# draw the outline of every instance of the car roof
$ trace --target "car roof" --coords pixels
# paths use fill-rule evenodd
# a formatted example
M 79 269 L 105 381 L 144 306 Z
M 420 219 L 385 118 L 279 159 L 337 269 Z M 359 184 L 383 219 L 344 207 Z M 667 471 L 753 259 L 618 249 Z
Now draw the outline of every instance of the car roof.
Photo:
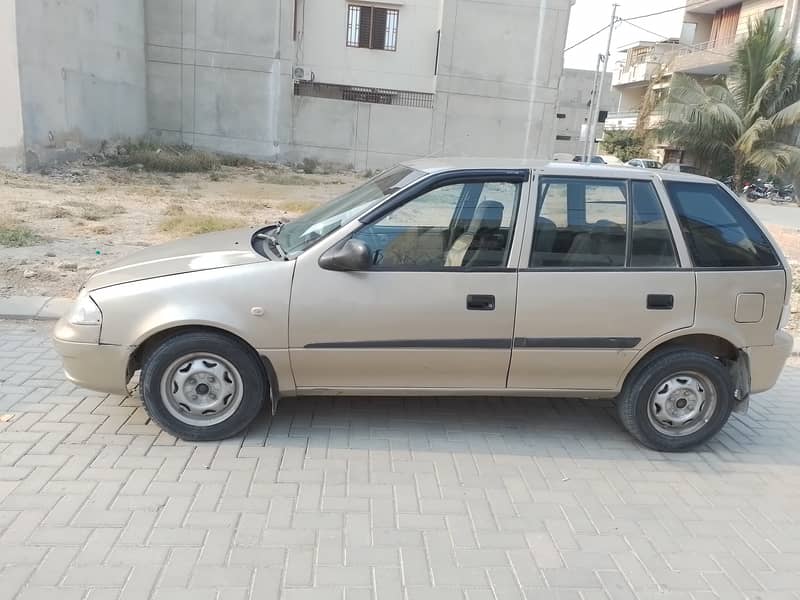
M 505 170 L 528 169 L 549 175 L 609 178 L 661 179 L 667 181 L 680 181 L 702 183 L 719 183 L 713 179 L 697 175 L 675 171 L 655 170 L 644 170 L 625 165 L 612 165 L 588 164 L 537 159 L 470 158 L 458 157 L 456 158 L 429 158 L 406 161 L 403 165 L 431 174 L 457 170 L 468 170 L 491 169 Z

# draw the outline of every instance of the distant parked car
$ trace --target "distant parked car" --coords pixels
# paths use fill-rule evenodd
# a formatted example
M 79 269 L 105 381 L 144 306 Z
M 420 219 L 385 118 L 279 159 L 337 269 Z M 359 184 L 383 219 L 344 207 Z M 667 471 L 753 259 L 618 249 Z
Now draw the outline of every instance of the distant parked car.
M 668 171 L 684 173 L 693 174 L 698 174 L 699 170 L 694 166 L 686 164 L 680 163 L 668 163 L 662 167 L 662 169 Z
M 623 166 L 624 164 L 622 160 L 613 155 L 609 155 L 603 154 L 604 155 L 599 155 L 605 162 L 607 165 L 614 166 Z
M 626 164 L 631 167 L 647 169 L 662 169 L 662 164 L 655 160 L 643 158 L 637 158 L 635 159 L 629 160 Z
M 602 156 L 594 155 L 591 160 L 591 164 L 607 164 L 606 160 Z M 586 156 L 579 155 L 575 155 L 571 161 L 578 163 L 582 163 L 586 162 Z
M 326 395 L 459 396 L 529 396 L 615 399 L 622 424 L 643 444 L 662 451 L 684 450 L 706 442 L 722 428 L 732 411 L 745 412 L 752 395 L 773 388 L 792 349 L 793 337 L 784 330 L 790 318 L 791 269 L 767 231 L 731 191 L 709 178 L 606 166 L 480 159 L 419 160 L 389 169 L 355 189 L 288 223 L 209 234 L 146 249 L 94 274 L 82 288 L 73 307 L 54 328 L 55 344 L 70 380 L 83 387 L 124 396 L 129 380 L 140 370 L 139 393 L 151 419 L 184 440 L 217 440 L 240 434 L 268 405 L 274 415 L 281 397 Z

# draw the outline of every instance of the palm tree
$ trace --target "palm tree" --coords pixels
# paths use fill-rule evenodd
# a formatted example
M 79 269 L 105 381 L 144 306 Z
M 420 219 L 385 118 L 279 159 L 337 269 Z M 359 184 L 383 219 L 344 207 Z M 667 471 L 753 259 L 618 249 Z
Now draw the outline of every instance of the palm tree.
M 761 19 L 748 26 L 748 35 L 736 49 L 734 65 L 726 78 L 716 78 L 706 85 L 686 75 L 677 74 L 673 77 L 669 91 L 661 106 L 664 117 L 659 136 L 685 148 L 707 164 L 733 163 L 736 186 L 740 189 L 745 169 L 753 169 L 774 176 L 783 175 L 793 179 L 800 179 L 800 149 L 797 145 L 797 127 L 800 123 L 800 58 L 794 56 L 793 48 L 786 36 L 780 33 L 773 19 Z

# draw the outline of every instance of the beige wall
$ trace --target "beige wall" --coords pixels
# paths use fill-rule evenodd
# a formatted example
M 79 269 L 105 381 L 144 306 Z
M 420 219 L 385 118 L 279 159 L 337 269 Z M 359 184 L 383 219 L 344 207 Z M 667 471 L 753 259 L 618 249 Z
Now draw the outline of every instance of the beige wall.
M 783 6 L 784 8 L 781 25 L 782 27 L 786 27 L 786 21 L 789 17 L 791 10 L 791 4 L 792 0 L 751 0 L 743 3 L 740 15 L 739 25 L 737 31 L 737 35 L 746 35 L 748 30 L 748 24 L 753 21 L 761 17 L 764 12 L 769 9 Z
M 434 87 L 434 66 L 442 0 L 401 0 L 380 4 L 388 8 L 395 8 L 399 10 L 397 51 L 388 51 L 346 47 L 348 0 L 299 0 L 297 47 L 297 63 L 313 70 L 317 82 L 431 92 Z
M 710 40 L 711 33 L 714 16 L 713 14 L 696 13 L 686 12 L 684 19 L 685 23 L 696 23 L 696 29 L 694 39 L 691 45 L 701 44 Z
M 0 80 L 4 88 L 0 96 L 0 167 L 12 169 L 20 168 L 23 164 L 24 154 L 23 129 L 17 47 L 16 19 L 15 0 L 0 0 Z

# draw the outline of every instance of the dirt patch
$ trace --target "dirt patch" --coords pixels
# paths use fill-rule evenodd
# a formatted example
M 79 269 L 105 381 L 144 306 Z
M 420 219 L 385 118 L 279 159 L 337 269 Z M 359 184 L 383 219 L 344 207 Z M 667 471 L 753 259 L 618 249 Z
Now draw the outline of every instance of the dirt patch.
M 166 174 L 120 167 L 104 167 L 87 163 L 59 168 L 45 175 L 0 172 L 0 296 L 21 295 L 73 296 L 92 272 L 143 247 L 198 233 L 241 225 L 256 225 L 290 219 L 348 190 L 364 180 L 355 173 L 312 174 L 272 165 L 217 166 L 211 173 Z

